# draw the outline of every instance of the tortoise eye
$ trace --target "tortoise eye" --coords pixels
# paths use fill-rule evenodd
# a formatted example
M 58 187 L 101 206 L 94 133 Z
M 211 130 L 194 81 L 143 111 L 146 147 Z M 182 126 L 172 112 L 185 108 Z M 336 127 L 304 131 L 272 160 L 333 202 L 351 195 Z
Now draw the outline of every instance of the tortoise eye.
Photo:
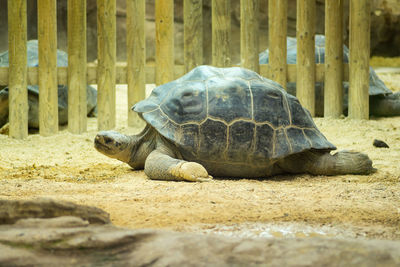
M 104 138 L 105 143 L 108 144 L 112 142 L 113 140 L 113 139 L 106 136 Z

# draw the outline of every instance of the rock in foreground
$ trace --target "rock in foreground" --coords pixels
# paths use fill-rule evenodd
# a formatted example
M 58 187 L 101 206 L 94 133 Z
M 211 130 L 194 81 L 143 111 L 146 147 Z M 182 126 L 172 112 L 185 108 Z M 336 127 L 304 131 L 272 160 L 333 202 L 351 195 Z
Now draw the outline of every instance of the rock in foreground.
M 88 217 L 82 218 L 80 213 L 67 214 L 52 212 L 54 218 L 29 218 L 23 215 L 19 221 L 6 220 L 2 217 L 10 217 L 5 210 L 15 207 L 15 201 L 1 200 L 0 205 L 0 240 L 0 266 L 108 266 L 253 266 L 257 265 L 292 266 L 395 266 L 400 264 L 400 242 L 369 240 L 344 240 L 320 238 L 300 239 L 237 239 L 219 236 L 149 230 L 134 230 L 119 228 L 109 224 L 92 223 Z M 39 210 L 48 208 L 48 204 L 42 204 L 52 202 L 52 207 L 69 205 L 70 210 L 80 210 L 85 209 L 93 211 L 98 215 L 98 209 L 76 205 L 72 203 L 40 200 L 41 201 L 26 201 L 35 214 L 43 214 Z M 19 205 L 23 205 L 25 201 L 19 201 Z
M 71 202 L 50 200 L 52 199 L 40 198 L 42 199 L 28 200 L 0 200 L 0 224 L 11 224 L 16 222 L 20 219 L 33 218 L 51 218 L 65 216 L 73 216 L 78 217 L 91 223 L 98 223 L 103 224 L 110 223 L 109 214 L 99 208 L 75 204 Z

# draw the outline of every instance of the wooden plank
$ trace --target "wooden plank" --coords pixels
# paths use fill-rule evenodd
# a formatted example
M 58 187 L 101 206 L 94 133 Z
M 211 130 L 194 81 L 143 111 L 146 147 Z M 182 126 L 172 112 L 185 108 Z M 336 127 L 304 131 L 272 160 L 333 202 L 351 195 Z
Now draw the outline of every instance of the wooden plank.
M 28 85 L 38 85 L 39 83 L 38 72 L 39 74 L 39 68 L 37 67 L 28 67 L 27 80 Z M 64 82 L 63 84 L 65 84 Z M 58 73 L 57 74 L 58 76 Z
M 27 19 L 26 0 L 8 0 L 8 35 L 9 57 L 9 73 L 8 77 L 9 95 L 9 136 L 18 139 L 22 139 L 28 137 L 28 109 L 27 86 L 27 33 Z
M 124 62 L 118 62 L 116 65 L 116 84 L 127 84 L 127 64 Z M 87 84 L 96 84 L 97 78 L 97 64 L 93 63 L 87 63 Z M 146 83 L 155 83 L 155 65 L 145 65 L 145 71 Z M 296 76 L 297 68 L 295 64 L 287 64 L 288 82 L 296 82 Z M 316 64 L 316 82 L 324 82 L 325 64 Z M 37 84 L 37 67 L 28 67 L 28 84 Z M 58 67 L 58 84 L 65 84 L 67 81 L 67 67 Z M 175 74 L 174 79 L 178 78 L 185 74 L 185 65 L 175 65 L 174 70 Z M 265 77 L 270 77 L 269 68 L 269 64 L 260 64 L 260 74 Z M 8 80 L 8 67 L 0 67 L 0 81 L 4 80 Z M 343 63 L 344 73 L 343 81 L 349 81 L 349 64 Z M 8 83 L 0 84 L 1 85 L 5 85 Z
M 287 64 L 287 82 L 296 82 L 297 80 L 297 65 L 295 64 Z M 324 82 L 325 70 L 325 64 L 316 64 L 315 66 L 315 70 L 316 82 Z M 260 67 L 260 74 L 265 77 L 271 79 L 271 75 L 270 66 L 269 64 L 261 64 Z M 343 81 L 348 81 L 348 64 L 343 64 L 344 70 L 344 76 Z
M 259 72 L 259 26 L 258 22 L 259 12 L 259 0 L 240 0 L 240 18 L 241 22 L 240 27 L 240 35 L 241 67 L 253 70 L 254 71 Z
M 269 0 L 268 12 L 269 20 L 269 52 L 270 78 L 280 84 L 286 89 L 287 75 L 287 47 L 286 43 L 287 29 L 287 12 L 288 7 L 287 4 L 287 0 L 283 0 L 277 1 L 273 0 Z
M 115 86 L 116 70 L 115 66 L 116 60 L 116 0 L 97 0 L 97 17 L 98 51 L 98 64 L 97 73 L 98 95 L 98 130 L 108 130 L 114 128 L 116 124 L 116 103 Z
M 8 67 L 0 67 L 0 86 L 4 86 L 8 85 L 8 81 L 9 77 L 8 74 L 9 70 L 8 72 Z
M 57 29 L 56 6 L 56 0 L 38 0 L 38 41 L 39 77 L 39 81 L 38 83 L 40 92 L 39 97 L 39 131 L 42 136 L 49 136 L 58 133 L 58 96 L 57 73 Z
M 128 85 L 128 126 L 136 126 L 143 125 L 144 123 L 135 112 L 131 110 L 134 104 L 145 98 L 146 74 L 145 63 L 146 65 L 145 26 L 145 1 L 141 0 L 127 0 L 126 4 L 127 18 L 126 22 L 127 24 L 127 68 L 126 77 Z
M 87 95 L 86 88 L 87 84 L 86 77 L 87 56 L 86 23 L 86 1 L 80 0 L 68 0 L 68 129 L 71 133 L 78 134 L 85 132 L 87 129 Z
M 269 80 L 271 76 L 270 75 L 270 65 L 268 64 L 260 64 L 259 69 L 261 77 L 262 76 L 266 78 L 269 78 Z
M 369 119 L 369 69 L 370 47 L 370 14 L 371 4 L 369 0 L 350 0 L 350 63 L 349 104 L 349 110 L 348 117 L 355 119 Z
M 316 4 L 315 0 L 297 0 L 297 29 L 296 33 L 297 41 L 297 87 L 296 91 L 298 99 L 303 106 L 309 110 L 312 116 L 315 116 L 315 49 L 315 22 Z
M 230 52 L 230 33 L 231 29 L 230 8 L 230 0 L 212 0 L 212 65 L 219 67 L 227 67 L 231 65 Z
M 174 5 L 173 0 L 156 0 L 155 3 L 156 36 L 156 84 L 158 85 L 166 83 L 174 79 L 174 15 L 173 13 L 174 9 Z
M 325 5 L 325 35 L 326 39 L 325 48 L 325 77 L 324 82 L 325 86 L 324 99 L 324 117 L 329 117 L 338 118 L 343 112 L 343 87 L 342 83 L 343 79 L 343 1 L 333 0 L 326 0 Z
M 184 55 L 185 71 L 187 72 L 199 65 L 203 64 L 203 24 L 202 11 L 203 7 L 202 4 L 203 0 L 184 0 Z

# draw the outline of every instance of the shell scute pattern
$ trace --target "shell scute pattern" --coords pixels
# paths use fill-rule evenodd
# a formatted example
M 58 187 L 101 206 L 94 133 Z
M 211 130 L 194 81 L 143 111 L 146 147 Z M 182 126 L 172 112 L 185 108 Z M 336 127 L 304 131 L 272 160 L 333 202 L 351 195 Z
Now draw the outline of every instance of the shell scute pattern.
M 200 158 L 204 158 L 210 160 L 219 160 L 225 153 L 227 146 L 227 127 L 225 123 L 220 121 L 216 121 L 208 118 L 205 122 L 200 125 L 199 149 L 198 151 Z M 184 134 L 190 134 L 189 132 Z
M 214 77 L 207 81 L 208 95 L 208 116 L 219 119 L 229 124 L 234 120 L 239 119 L 252 119 L 252 106 L 247 104 L 251 102 L 251 96 L 250 89 L 247 82 L 241 79 L 226 78 L 220 77 Z M 231 112 L 226 112 L 228 110 Z
M 289 141 L 286 134 L 286 129 L 280 128 L 281 129 L 277 129 L 275 135 L 275 146 L 273 152 L 272 158 L 281 158 L 287 155 L 291 154 L 292 150 L 293 151 Z
M 207 114 L 206 101 L 206 91 L 204 82 L 184 82 L 171 89 L 171 92 L 162 103 L 159 108 L 173 121 L 178 124 L 182 124 L 195 121 L 198 122 L 202 121 L 206 118 Z
M 229 128 L 228 145 L 226 157 L 231 161 L 246 162 L 248 159 L 248 155 L 242 151 L 253 151 L 255 143 L 254 137 L 256 129 L 254 123 L 250 121 L 239 121 L 232 124 Z
M 141 101 L 136 104 L 135 105 L 132 109 L 135 111 L 140 110 L 140 114 L 144 115 L 157 109 L 159 109 L 160 105 L 166 100 L 168 95 L 172 92 L 173 92 L 175 87 L 179 85 L 180 84 L 176 81 L 172 81 L 172 82 L 156 87 L 152 92 L 148 98 L 146 98 L 146 101 Z
M 321 64 L 325 63 L 325 36 L 321 35 L 315 35 L 315 62 Z M 292 37 L 287 37 L 287 64 L 297 64 L 297 39 Z M 267 50 L 259 54 L 259 60 L 260 64 L 267 64 L 269 61 L 269 51 Z M 349 61 L 349 50 L 347 46 L 343 45 L 343 62 L 348 63 Z
M 238 67 L 231 67 L 233 68 L 229 68 L 221 69 L 223 74 L 223 77 L 226 78 L 236 78 L 234 79 L 240 78 L 248 81 L 254 79 L 262 79 L 262 77 L 258 74 L 257 73 L 250 70 Z
M 369 69 L 370 70 L 369 81 L 370 86 L 369 89 L 369 95 L 386 95 L 394 93 L 388 88 L 386 86 L 382 80 L 381 80 L 371 66 Z
M 369 79 L 370 83 L 369 90 L 369 95 L 386 95 L 393 93 L 385 85 L 381 79 L 377 75 L 374 70 L 370 66 L 370 72 Z M 325 64 L 325 35 L 315 35 L 315 62 L 318 64 Z M 296 64 L 297 60 L 297 39 L 292 37 L 287 37 L 287 64 Z M 269 50 L 267 49 L 259 54 L 259 64 L 269 64 Z M 343 63 L 350 63 L 350 56 L 348 47 L 345 45 L 343 45 Z M 288 83 L 288 90 L 294 93 L 295 91 L 295 83 Z M 319 90 L 323 90 L 323 83 L 317 81 L 316 85 Z M 344 87 L 345 93 L 346 95 L 349 87 L 348 82 L 344 82 Z
M 185 158 L 193 158 L 197 154 L 199 150 L 200 138 L 200 126 L 197 124 L 184 124 L 182 125 L 181 126 L 181 133 L 189 133 L 187 134 L 182 134 L 178 142 L 181 144 L 184 149 L 181 152 Z
M 143 114 L 142 115 L 142 116 L 147 122 L 155 128 L 158 129 L 164 129 L 165 125 L 170 122 L 169 121 L 168 117 L 159 109 L 155 109 Z
M 182 140 L 182 133 L 181 126 L 169 120 L 164 126 L 161 130 L 163 131 L 165 137 L 169 139 L 170 140 Z
M 30 67 L 38 67 L 39 62 L 38 47 L 38 40 L 29 40 L 27 43 L 27 66 Z M 57 66 L 60 67 L 67 67 L 68 65 L 68 55 L 65 51 L 57 50 Z M 9 65 L 9 51 L 5 51 L 1 53 L 0 54 L 0 67 L 8 67 Z M 28 85 L 27 87 L 29 91 L 29 93 L 35 95 L 39 96 L 39 90 L 38 86 L 36 86 Z M 59 89 L 60 88 L 66 91 L 68 89 L 64 88 L 64 85 L 63 85 L 59 85 Z
M 271 124 L 275 128 L 290 125 L 290 115 L 287 104 L 287 94 L 281 88 L 277 83 L 267 80 L 252 80 L 250 84 L 253 97 L 253 108 L 254 118 L 255 122 L 260 123 L 267 123 Z
M 304 109 L 297 98 L 291 95 L 287 94 L 286 96 L 288 100 L 289 110 L 290 108 L 291 114 L 291 121 L 292 125 L 299 127 L 306 128 L 316 128 L 316 126 L 311 118 L 311 116 L 308 110 Z
M 313 148 L 318 149 L 324 149 L 326 144 L 325 143 L 323 139 L 321 139 L 322 134 L 317 130 L 315 129 L 304 129 L 304 132 L 307 137 L 310 141 L 312 145 Z
M 201 65 L 177 80 L 157 87 L 149 97 L 134 106 L 134 110 L 138 113 L 162 135 L 175 144 L 182 155 L 187 160 L 238 162 L 252 163 L 257 160 L 271 160 L 280 158 L 309 149 L 335 149 L 316 128 L 309 113 L 303 108 L 295 97 L 288 95 L 282 87 L 273 81 L 264 78 L 249 70 L 238 68 L 229 68 L 223 69 Z
M 298 151 L 305 147 L 312 145 L 312 144 L 306 136 L 303 130 L 304 129 L 292 127 L 286 130 L 286 132 L 288 139 L 290 142 L 293 151 Z
M 219 68 L 212 67 L 203 65 L 204 66 L 199 66 L 195 68 L 180 78 L 175 81 L 180 82 L 202 81 L 205 81 L 213 77 L 217 76 L 221 76 L 223 75 Z
M 255 142 L 256 142 L 255 146 L 256 148 L 254 153 L 256 158 L 263 158 L 267 157 L 269 158 L 273 158 L 273 153 L 275 146 L 275 133 L 274 129 L 267 124 L 262 124 L 264 125 L 257 125 L 256 127 Z
M 30 67 L 37 67 L 39 63 L 38 54 L 38 40 L 29 40 L 27 43 L 27 66 Z M 68 65 L 68 55 L 65 51 L 57 50 L 57 66 L 62 67 L 67 67 Z M 9 55 L 8 50 L 4 52 L 0 53 L 0 66 L 3 67 L 9 66 Z

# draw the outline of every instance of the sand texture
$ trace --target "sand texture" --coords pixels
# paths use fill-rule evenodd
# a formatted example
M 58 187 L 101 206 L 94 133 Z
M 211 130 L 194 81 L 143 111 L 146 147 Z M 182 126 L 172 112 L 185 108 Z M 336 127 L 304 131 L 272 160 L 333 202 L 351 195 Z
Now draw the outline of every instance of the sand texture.
M 132 170 L 128 165 L 100 154 L 93 148 L 93 140 L 97 130 L 97 118 L 88 118 L 88 132 L 81 135 L 73 135 L 63 128 L 58 135 L 48 137 L 32 134 L 25 140 L 16 140 L 0 133 L 0 199 L 25 199 L 43 197 L 72 201 L 76 203 L 96 206 L 110 213 L 112 222 L 116 225 L 132 228 L 166 228 L 183 231 L 209 231 L 220 232 L 223 226 L 229 233 L 242 228 L 251 228 L 258 224 L 289 225 L 310 225 L 315 228 L 331 227 L 339 234 L 372 238 L 389 239 L 400 239 L 400 116 L 390 118 L 372 118 L 368 121 L 316 118 L 315 122 L 323 134 L 340 150 L 344 149 L 360 151 L 368 154 L 378 171 L 369 176 L 355 175 L 336 176 L 284 175 L 262 179 L 215 179 L 211 182 L 203 183 L 173 182 L 149 180 L 142 170 Z M 117 130 L 130 134 L 137 133 L 141 128 L 126 128 L 126 87 L 119 86 L 117 92 Z M 379 74 L 393 90 L 400 91 L 400 74 Z M 375 138 L 386 142 L 391 148 L 377 148 L 372 145 Z

